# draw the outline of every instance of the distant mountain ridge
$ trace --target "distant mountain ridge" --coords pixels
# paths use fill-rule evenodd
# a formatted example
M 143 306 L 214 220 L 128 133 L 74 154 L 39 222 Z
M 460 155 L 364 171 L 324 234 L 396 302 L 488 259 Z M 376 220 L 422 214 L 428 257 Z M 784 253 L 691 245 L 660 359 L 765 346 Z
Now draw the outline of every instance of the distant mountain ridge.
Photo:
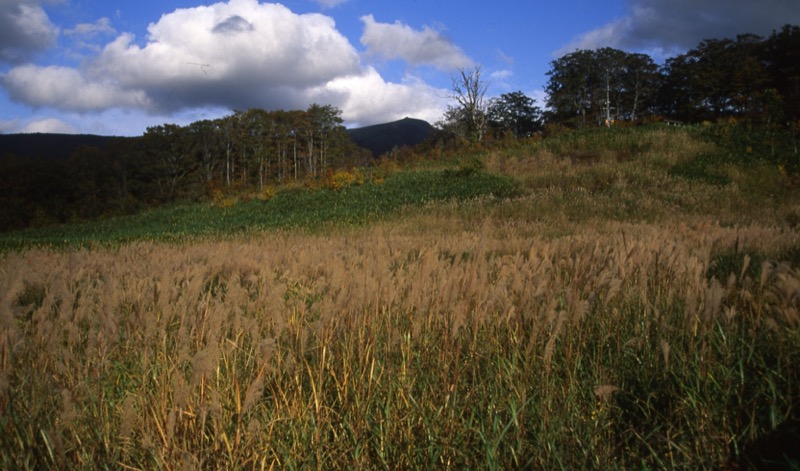
M 111 140 L 122 139 L 118 137 L 82 134 L 29 133 L 31 134 L 0 134 L 0 157 L 11 155 L 22 157 L 68 158 L 74 151 L 83 146 L 89 146 L 101 149 L 105 148 Z
M 435 128 L 426 121 L 407 117 L 397 121 L 347 130 L 350 137 L 358 146 L 370 150 L 375 157 L 381 156 L 395 148 L 406 146 L 412 147 L 422 142 L 434 132 Z
M 90 146 L 103 149 L 114 139 L 135 139 L 109 136 L 68 134 L 32 133 L 30 134 L 0 134 L 0 157 L 11 155 L 22 157 L 68 158 L 74 151 L 83 146 Z M 424 120 L 405 118 L 397 121 L 346 130 L 352 140 L 359 146 L 372 152 L 374 157 L 378 157 L 396 148 L 407 146 L 414 146 L 422 142 L 434 132 L 434 127 Z

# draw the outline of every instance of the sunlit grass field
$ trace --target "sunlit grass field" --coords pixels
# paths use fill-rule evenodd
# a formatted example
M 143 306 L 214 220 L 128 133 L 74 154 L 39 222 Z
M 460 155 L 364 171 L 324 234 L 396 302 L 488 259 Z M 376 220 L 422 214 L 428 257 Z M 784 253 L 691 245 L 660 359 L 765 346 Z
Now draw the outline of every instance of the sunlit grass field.
M 428 468 L 549 469 L 744 468 L 773 462 L 796 467 L 800 396 L 800 201 L 790 174 L 765 158 L 746 163 L 725 159 L 725 150 L 691 129 L 639 128 L 568 133 L 443 162 L 423 161 L 364 182 L 343 190 L 280 190 L 269 199 L 181 207 L 99 223 L 3 235 L 0 259 L 0 466 L 7 469 L 79 468 L 156 469 Z

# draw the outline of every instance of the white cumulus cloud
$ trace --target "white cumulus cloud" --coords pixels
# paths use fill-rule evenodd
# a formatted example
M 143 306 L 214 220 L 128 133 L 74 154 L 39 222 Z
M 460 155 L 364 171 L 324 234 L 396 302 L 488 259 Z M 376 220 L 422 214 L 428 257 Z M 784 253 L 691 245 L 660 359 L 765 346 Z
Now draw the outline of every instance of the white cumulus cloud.
M 318 13 L 297 14 L 280 4 L 261 3 L 257 0 L 230 0 L 209 5 L 175 10 L 149 25 L 146 37 L 141 40 L 126 32 L 120 33 L 77 67 L 26 64 L 17 66 L 0 75 L 0 84 L 14 102 L 64 113 L 95 114 L 114 109 L 148 113 L 155 116 L 178 116 L 194 110 L 263 108 L 268 109 L 306 109 L 313 101 L 339 107 L 348 123 L 372 124 L 403 115 L 436 121 L 445 107 L 438 95 L 446 95 L 419 81 L 410 79 L 395 83 L 385 81 L 375 69 L 363 63 L 358 52 L 343 34 L 338 31 L 332 18 Z M 415 61 L 426 60 L 440 67 L 466 65 L 470 61 L 452 44 L 430 37 L 427 43 L 439 45 L 438 53 L 425 59 L 420 56 L 406 58 Z M 112 33 L 110 21 L 101 19 L 95 23 L 80 25 L 68 31 L 70 35 L 89 36 Z
M 364 32 L 360 40 L 367 49 L 367 53 L 375 55 L 389 60 L 396 59 L 401 59 L 413 65 L 431 65 L 443 70 L 453 70 L 473 66 L 473 62 L 462 50 L 437 31 L 427 26 L 420 30 L 416 30 L 400 22 L 390 23 L 378 23 L 371 14 L 360 18 L 364 25 Z
M 317 14 L 298 15 L 279 4 L 260 4 L 255 0 L 233 0 L 205 7 L 177 10 L 149 27 L 145 46 L 136 45 L 133 35 L 123 34 L 107 46 L 85 72 L 93 77 L 113 76 L 124 88 L 144 91 L 158 110 L 172 110 L 198 106 L 229 106 L 234 108 L 288 106 L 308 88 L 319 86 L 337 77 L 359 72 L 359 55 L 343 35 L 336 30 L 334 23 L 329 17 Z
M 347 122 L 359 125 L 366 125 L 397 120 L 406 117 L 412 117 L 433 123 L 439 120 L 446 105 L 446 98 L 448 91 L 435 88 L 413 77 L 408 77 L 400 83 L 387 83 L 373 67 L 369 67 L 361 74 L 337 78 L 314 92 L 315 101 L 323 103 L 340 103 L 344 118 Z
M 122 89 L 111 80 L 88 79 L 78 70 L 66 67 L 56 66 L 44 67 L 28 64 L 13 69 L 0 79 L 12 99 L 36 107 L 50 107 L 64 110 L 85 112 L 113 107 L 148 107 L 148 98 L 142 90 Z

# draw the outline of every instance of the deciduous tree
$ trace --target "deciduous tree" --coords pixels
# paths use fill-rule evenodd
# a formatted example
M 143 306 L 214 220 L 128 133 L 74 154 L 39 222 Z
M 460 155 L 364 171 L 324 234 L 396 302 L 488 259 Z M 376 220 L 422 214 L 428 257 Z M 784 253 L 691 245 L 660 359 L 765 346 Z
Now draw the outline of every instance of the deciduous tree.
M 660 78 L 657 66 L 650 57 L 644 54 L 633 54 L 611 48 L 603 48 L 596 50 L 578 50 L 551 62 L 551 70 L 547 73 L 550 77 L 545 88 L 548 95 L 547 105 L 549 119 L 574 125 L 580 127 L 603 122 L 608 125 L 617 120 L 635 120 L 642 116 L 653 112 L 656 94 L 659 88 Z
M 749 34 L 743 34 L 734 39 L 710 39 L 702 41 L 698 46 L 681 55 L 668 59 L 664 68 L 665 80 L 661 92 L 663 108 L 667 114 L 671 114 L 688 121 L 711 120 L 726 116 L 747 116 L 757 112 L 762 106 L 763 93 L 766 89 L 769 82 L 769 75 L 764 59 L 762 38 Z
M 577 50 L 551 62 L 551 69 L 546 73 L 550 77 L 544 89 L 548 95 L 547 104 L 549 111 L 549 119 L 555 121 L 583 126 L 587 125 L 587 117 L 595 113 L 594 107 L 595 101 L 594 92 L 597 86 L 596 59 L 594 51 L 586 50 Z
M 542 113 L 535 100 L 527 96 L 521 91 L 502 94 L 499 98 L 491 99 L 488 109 L 489 124 L 499 134 L 505 134 L 509 133 L 516 138 L 526 137 L 542 128 Z
M 781 98 L 783 105 L 783 117 L 789 121 L 800 120 L 800 26 L 785 25 L 780 31 L 774 31 L 766 41 L 764 47 L 764 60 L 770 76 L 770 87 L 777 91 Z
M 189 157 L 186 135 L 186 130 L 179 125 L 171 124 L 147 127 L 144 137 L 148 152 L 152 159 L 155 180 L 158 185 L 161 200 L 172 201 L 176 196 L 181 183 L 195 168 L 194 164 Z

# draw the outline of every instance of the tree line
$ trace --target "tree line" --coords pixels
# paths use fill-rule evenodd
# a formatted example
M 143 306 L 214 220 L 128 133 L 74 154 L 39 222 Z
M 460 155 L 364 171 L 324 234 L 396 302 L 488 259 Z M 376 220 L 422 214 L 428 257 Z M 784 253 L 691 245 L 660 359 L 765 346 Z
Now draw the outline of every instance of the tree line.
M 545 89 L 547 97 L 544 111 L 520 90 L 491 99 L 484 97 L 489 84 L 484 78 L 480 66 L 470 70 L 460 70 L 452 83 L 454 106 L 448 107 L 440 127 L 452 136 L 466 141 L 481 142 L 487 137 L 525 137 L 541 129 L 545 123 L 577 128 L 656 119 L 693 123 L 733 117 L 768 126 L 782 126 L 800 121 L 800 27 L 787 25 L 767 38 L 744 33 L 733 39 L 707 39 L 687 52 L 668 59 L 660 67 L 648 54 L 630 53 L 609 47 L 592 50 L 576 50 L 551 62 Z
M 793 122 L 800 119 L 800 27 L 787 25 L 767 38 L 744 33 L 733 39 L 707 39 L 685 53 L 670 58 L 660 67 L 647 55 L 606 48 L 594 50 L 579 50 L 552 61 L 546 90 L 548 97 L 548 120 L 579 127 L 588 125 L 609 124 L 615 121 L 634 121 L 656 115 L 683 122 L 713 121 L 727 117 L 742 118 L 765 124 Z
M 220 119 L 196 121 L 186 126 L 167 124 L 149 127 L 141 137 L 113 139 L 103 147 L 82 146 L 65 159 L 48 156 L 0 156 L 0 231 L 96 218 L 106 215 L 129 213 L 171 202 L 199 200 L 228 192 L 260 192 L 270 185 L 324 178 L 331 169 L 363 164 L 370 158 L 369 153 L 354 144 L 344 128 L 340 110 L 330 105 L 313 104 L 307 110 L 267 111 L 260 109 L 238 111 Z

